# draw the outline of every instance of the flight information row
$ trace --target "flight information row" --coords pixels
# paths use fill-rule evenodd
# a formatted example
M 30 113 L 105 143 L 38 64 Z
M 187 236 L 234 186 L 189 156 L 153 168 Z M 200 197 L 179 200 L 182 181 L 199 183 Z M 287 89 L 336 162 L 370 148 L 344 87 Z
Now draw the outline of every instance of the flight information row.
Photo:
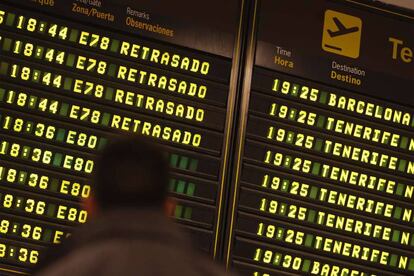
M 78 208 L 66 206 L 62 204 L 48 202 L 41 199 L 35 199 L 35 195 L 31 198 L 25 198 L 22 193 L 10 192 L 1 190 L 0 193 L 1 208 L 3 212 L 0 216 L 0 232 L 3 238 L 0 242 L 0 258 L 3 264 L 12 264 L 20 267 L 28 264 L 33 265 L 38 262 L 38 258 L 46 248 L 43 246 L 49 246 L 53 243 L 59 243 L 69 236 L 74 227 L 64 226 L 58 222 L 51 220 L 62 220 L 72 223 L 83 223 L 87 216 L 86 211 Z M 199 236 L 199 241 L 207 252 L 211 251 L 212 233 L 201 231 L 199 227 L 201 227 L 211 231 L 213 226 L 215 213 L 214 208 L 206 205 L 198 205 L 185 200 L 178 199 L 177 204 L 170 215 L 177 221 L 189 226 L 187 228 L 193 236 Z M 33 259 L 19 257 L 19 251 L 24 251 L 29 250 L 20 254 L 33 252 Z M 16 241 L 24 243 L 23 249 L 15 248 Z M 22 217 L 22 212 L 26 212 L 33 215 Z M 43 216 L 50 218 L 45 221 Z M 42 246 L 34 245 L 41 244 Z
M 363 214 L 368 217 L 370 217 L 397 222 L 410 220 L 408 218 L 413 211 L 412 207 L 403 203 L 387 200 L 367 194 L 367 195 L 349 189 L 345 189 L 332 185 L 324 185 L 312 180 L 296 180 L 298 177 L 284 177 L 279 173 L 271 174 L 264 172 L 261 178 L 255 180 L 248 176 L 242 178 L 242 181 L 252 181 L 250 182 L 245 182 L 246 184 L 267 192 L 280 194 L 301 200 L 318 203 L 324 206 L 338 207 L 346 210 Z M 248 171 L 256 175 L 262 171 L 250 169 L 252 170 Z M 407 219 L 401 218 L 404 213 Z
M 93 55 L 88 52 L 84 53 L 75 53 L 76 49 L 70 50 L 61 46 L 51 45 L 45 42 L 34 39 L 26 38 L 16 39 L 16 34 L 8 34 L 3 31 L 2 38 L 2 53 L 21 59 L 54 66 L 58 68 L 64 69 L 100 78 L 143 88 L 152 89 L 176 96 L 182 96 L 202 102 L 208 101 L 220 106 L 225 106 L 227 95 L 224 85 L 208 81 L 188 78 L 181 75 L 172 75 L 168 72 L 158 71 L 152 68 L 141 67 L 137 68 L 124 62 L 111 61 L 106 57 L 102 56 Z
M 76 151 L 76 152 L 50 145 L 46 146 L 32 141 L 26 141 L 20 138 L 11 137 L 7 135 L 2 135 L 0 142 L 0 155 L 2 155 L 2 160 L 9 160 L 15 162 L 19 162 L 40 167 L 59 170 L 68 174 L 86 176 L 92 173 L 95 165 L 96 156 L 82 152 Z M 217 173 L 219 168 L 219 164 L 218 160 L 212 159 L 206 156 L 194 156 L 188 153 L 166 148 L 166 153 L 171 167 L 184 173 L 189 173 L 195 176 L 199 176 L 210 177 L 211 180 L 217 180 Z M 8 175 L 12 173 L 8 170 Z
M 95 29 L 88 26 L 76 24 L 75 23 L 61 20 L 15 8 L 11 8 L 7 6 L 0 6 L 0 26 L 16 33 L 27 34 L 47 40 L 64 43 L 73 47 L 80 48 L 91 51 L 99 52 L 122 59 L 151 65 L 183 72 L 190 74 L 215 80 L 227 82 L 230 76 L 230 62 L 220 58 L 214 58 L 209 55 L 205 55 L 200 58 L 200 54 L 193 53 L 157 43 L 133 37 Z
M 16 87 L 4 84 L 0 88 L 7 91 L 3 93 L 3 99 L 2 104 L 10 105 L 16 108 L 39 113 L 46 113 L 50 118 L 57 117 L 71 121 L 80 122 L 85 126 L 93 127 L 99 129 L 104 129 L 136 133 L 172 143 L 182 145 L 188 148 L 196 149 L 198 148 L 204 151 L 217 154 L 221 152 L 223 135 L 216 132 L 200 129 L 177 123 L 171 123 L 158 119 L 135 113 L 123 111 L 114 108 L 106 107 L 104 111 L 101 105 L 93 104 L 76 100 L 68 99 L 52 95 L 29 88 Z M 0 66 L 8 66 L 7 62 L 3 61 Z M 47 86 L 42 84 L 40 87 Z M 12 96 L 18 93 L 16 97 Z
M 407 155 L 377 148 L 371 145 L 362 145 L 359 143 L 312 130 L 305 130 L 296 126 L 289 125 L 285 122 L 276 122 L 257 117 L 252 115 L 249 119 L 246 136 L 254 138 L 267 143 L 289 146 L 297 150 L 302 150 L 311 153 L 334 159 L 366 166 L 381 171 L 385 171 L 389 170 L 389 173 L 398 173 L 402 176 L 407 176 L 407 172 L 412 175 L 412 165 L 414 160 Z
M 120 85 L 115 88 L 108 85 L 103 86 L 102 82 L 94 82 L 84 78 L 84 76 L 76 77 L 67 77 L 66 74 L 55 76 L 49 71 L 43 72 L 39 69 L 36 74 L 40 75 L 43 74 L 40 79 L 44 84 L 49 85 L 51 82 L 53 88 L 63 88 L 66 92 L 71 92 L 74 94 L 63 94 L 65 95 L 83 99 L 93 100 L 100 103 L 112 105 L 116 107 L 133 111 L 138 111 L 153 115 L 157 115 L 162 117 L 175 119 L 185 122 L 199 125 L 201 124 L 216 129 L 221 129 L 224 125 L 224 111 L 219 109 L 200 104 L 195 107 L 193 103 L 186 100 L 177 101 L 169 96 L 161 95 L 155 95 L 151 92 L 134 89 Z M 10 72 L 11 77 L 23 80 L 28 80 L 30 73 L 26 68 L 26 73 L 22 71 L 20 76 L 16 75 L 16 72 Z M 2 69 L 6 71 L 7 67 Z M 15 70 L 19 69 L 14 66 Z
M 414 245 L 414 236 L 412 233 L 412 226 L 389 223 L 374 218 L 370 218 L 363 215 L 323 205 L 319 205 L 314 202 L 308 202 L 290 198 L 279 195 L 266 193 L 262 190 L 256 190 L 252 186 L 244 185 L 240 192 L 239 203 L 239 208 L 255 213 L 262 216 L 270 216 L 278 219 L 285 220 L 308 226 L 325 231 L 328 231 L 351 237 L 356 237 L 383 245 L 408 249 Z
M 412 154 L 414 150 L 414 138 L 410 132 L 391 128 L 388 130 L 382 125 L 348 116 L 337 114 L 333 115 L 331 111 L 319 108 L 312 108 L 308 105 L 293 102 L 279 98 L 271 97 L 253 92 L 250 101 L 250 113 L 273 120 L 278 120 L 295 124 L 295 125 L 302 126 L 319 131 L 324 131 L 325 133 L 332 134 L 366 144 L 370 144 L 387 148 L 394 151 L 408 154 Z
M 285 148 L 254 143 L 249 141 L 246 145 L 245 154 L 245 159 L 255 160 L 269 168 L 278 169 L 282 169 L 291 173 L 308 177 L 321 181 L 327 181 L 338 184 L 340 186 L 364 190 L 367 192 L 375 192 L 382 196 L 387 197 L 393 200 L 397 191 L 405 197 L 412 198 L 413 194 L 413 188 L 408 179 L 406 184 L 392 175 L 382 173 L 344 164 L 338 162 L 315 157 L 308 154 L 294 152 Z
M 0 231 L 4 238 L 14 239 L 17 240 L 42 244 L 44 245 L 48 245 L 52 243 L 59 243 L 65 238 L 70 237 L 70 227 L 59 225 L 53 223 L 47 222 L 43 222 L 27 218 L 24 218 L 14 215 L 3 213 L 0 217 Z
M 36 248 L 37 257 L 44 253 L 45 246 L 49 246 L 53 243 L 59 243 L 69 236 L 73 229 L 69 224 L 74 223 L 72 220 L 78 219 L 77 224 L 83 216 L 77 216 L 77 212 L 84 213 L 86 219 L 87 214 L 85 210 L 69 208 L 60 202 L 55 204 L 43 199 L 37 200 L 33 194 L 31 198 L 24 198 L 26 194 L 18 193 L 15 191 L 8 191 L 4 192 L 0 192 L 0 198 L 2 213 L 0 216 L 0 232 L 3 238 L 1 244 L 8 248 L 14 248 L 15 240 L 24 243 L 24 248 Z M 184 230 L 188 230 L 200 249 L 205 251 L 210 254 L 212 253 L 214 217 L 217 215 L 213 206 L 196 204 L 187 200 L 183 200 L 178 197 L 176 207 L 172 210 L 171 217 L 184 226 Z M 0 257 L 2 265 L 7 264 L 15 265 L 12 270 L 16 272 L 28 267 L 29 264 L 36 264 L 38 260 L 37 258 L 29 262 L 23 258 L 17 258 L 12 254 L 8 255 L 4 255 L 0 253 Z M 35 245 L 40 243 L 42 247 Z M 54 213 L 54 208 L 58 209 Z M 43 215 L 46 211 L 47 215 Z
M 386 271 L 368 267 L 356 262 L 344 262 L 338 259 L 333 260 L 325 257 L 312 254 L 297 250 L 293 250 L 282 246 L 277 246 L 250 240 L 241 237 L 236 240 L 234 255 L 235 259 L 232 264 L 237 268 L 241 267 L 252 273 L 247 275 L 259 276 L 282 275 L 309 275 L 348 275 L 371 276 L 381 275 L 388 276 L 406 275 L 407 274 Z
M 384 123 L 392 127 L 410 130 L 414 129 L 414 111 L 412 107 L 398 105 L 383 101 L 345 90 L 341 90 L 314 82 L 312 81 L 286 75 L 256 67 L 254 72 L 252 88 L 255 90 L 260 91 L 269 95 L 281 97 L 309 104 L 320 107 L 328 108 L 334 111 L 365 119 L 369 121 L 376 121 L 380 123 Z
M 332 256 L 332 254 L 351 262 L 355 259 L 365 261 L 366 265 L 381 266 L 395 266 L 395 260 L 399 263 L 397 270 L 414 270 L 414 260 L 411 249 L 407 248 L 403 250 L 395 241 L 393 247 L 389 247 L 392 243 L 386 242 L 387 246 L 380 240 L 396 241 L 401 238 L 409 243 L 412 231 L 406 232 L 402 238 L 401 232 L 395 230 L 393 238 L 389 235 L 394 232 L 387 226 L 378 226 L 365 231 L 372 231 L 375 239 L 357 239 L 349 230 L 352 224 L 343 220 L 342 224 L 347 230 L 339 231 L 330 230 L 342 223 L 336 220 L 340 215 L 336 210 L 331 214 L 327 214 L 324 209 L 317 206 L 312 208 L 296 201 L 274 196 L 270 196 L 265 193 L 260 193 L 243 187 L 240 193 L 239 210 L 245 211 L 259 215 L 255 221 L 250 217 L 245 218 L 244 225 L 240 211 L 239 211 L 235 231 L 239 237 L 241 231 L 250 231 L 250 238 L 260 238 L 271 244 L 282 242 L 288 243 L 288 247 L 310 247 L 309 251 L 315 252 L 319 255 Z M 282 225 L 285 220 L 293 222 L 290 228 Z M 338 235 L 331 233 L 348 232 L 348 235 Z M 278 219 L 270 223 L 265 217 Z M 316 231 L 313 224 L 326 227 L 320 227 Z M 349 215 L 353 221 L 357 220 L 356 216 Z M 307 225 L 313 227 L 308 229 Z

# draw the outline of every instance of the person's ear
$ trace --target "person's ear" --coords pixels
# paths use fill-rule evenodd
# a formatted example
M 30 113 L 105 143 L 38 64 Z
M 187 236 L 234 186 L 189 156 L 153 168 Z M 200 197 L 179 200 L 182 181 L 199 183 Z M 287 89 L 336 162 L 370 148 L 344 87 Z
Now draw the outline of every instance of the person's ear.
M 95 198 L 93 194 L 92 193 L 88 196 L 90 197 L 84 198 L 82 199 L 82 203 L 84 208 L 87 212 L 88 214 L 88 218 L 92 218 L 96 216 L 99 211 L 98 205 Z
M 173 216 L 175 209 L 177 203 L 175 199 L 170 197 L 167 197 L 164 202 L 164 214 L 167 216 Z

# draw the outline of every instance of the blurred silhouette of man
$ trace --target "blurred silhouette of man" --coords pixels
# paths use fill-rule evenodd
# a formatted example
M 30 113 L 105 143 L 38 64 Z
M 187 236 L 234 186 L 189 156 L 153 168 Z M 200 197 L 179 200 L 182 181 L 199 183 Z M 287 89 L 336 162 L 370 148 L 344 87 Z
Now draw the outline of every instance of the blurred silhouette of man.
M 224 271 L 214 263 L 192 249 L 189 242 L 177 226 L 165 214 L 172 205 L 167 196 L 168 170 L 168 164 L 160 147 L 141 138 L 133 137 L 125 137 L 108 145 L 103 152 L 95 173 L 94 186 L 94 194 L 85 202 L 85 206 L 91 218 L 87 223 L 76 230 L 71 237 L 56 248 L 49 251 L 44 260 L 41 259 L 36 275 L 48 276 L 55 275 L 61 276 L 86 275 L 90 276 L 105 275 L 117 276 L 138 275 L 225 275 Z

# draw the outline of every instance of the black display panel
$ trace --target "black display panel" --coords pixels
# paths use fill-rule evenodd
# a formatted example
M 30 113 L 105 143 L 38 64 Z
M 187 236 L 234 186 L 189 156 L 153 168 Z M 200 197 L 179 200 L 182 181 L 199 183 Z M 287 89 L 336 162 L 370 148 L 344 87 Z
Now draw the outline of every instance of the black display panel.
M 150 137 L 164 145 L 172 171 L 168 189 L 177 200 L 177 205 L 170 215 L 194 237 L 194 244 L 216 258 L 220 237 L 225 168 L 228 153 L 232 112 L 230 108 L 235 96 L 230 87 L 231 73 L 240 9 L 238 1 L 195 3 L 191 1 L 170 2 L 124 1 L 23 1 L 1 1 L 0 6 L 0 208 L 0 274 L 26 274 L 36 264 L 44 249 L 54 243 L 59 243 L 70 234 L 74 227 L 87 221 L 88 215 L 79 202 L 91 194 L 90 177 L 94 170 L 97 155 L 111 139 L 123 133 L 131 133 Z M 224 19 L 220 22 L 210 20 L 212 12 Z
M 414 39 L 414 16 L 412 12 L 366 0 L 357 1 L 349 0 L 161 1 L 4 0 L 0 4 L 0 275 L 28 275 L 47 247 L 66 238 L 74 228 L 89 219 L 80 201 L 91 194 L 90 177 L 94 169 L 97 155 L 110 140 L 123 133 L 147 136 L 164 145 L 172 171 L 168 186 L 178 203 L 170 215 L 193 237 L 194 245 L 245 276 L 295 275 L 410 275 L 414 273 Z
M 414 74 L 414 17 L 399 10 L 386 10 L 384 6 L 358 1 L 304 1 L 260 0 L 253 3 L 251 29 L 247 53 L 240 114 L 231 203 L 228 222 L 228 246 L 225 253 L 228 266 L 236 269 L 243 275 L 259 276 L 282 275 L 414 275 Z

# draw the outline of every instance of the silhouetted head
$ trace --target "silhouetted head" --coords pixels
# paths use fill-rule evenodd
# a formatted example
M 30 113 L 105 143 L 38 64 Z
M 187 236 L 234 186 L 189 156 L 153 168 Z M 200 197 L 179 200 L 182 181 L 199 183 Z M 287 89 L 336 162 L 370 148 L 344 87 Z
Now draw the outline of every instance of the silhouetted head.
M 116 139 L 106 146 L 97 165 L 94 182 L 94 199 L 98 208 L 103 211 L 125 207 L 131 208 L 135 208 L 157 206 L 162 207 L 167 195 L 168 171 L 168 165 L 161 147 L 145 139 L 135 136 L 129 136 Z

